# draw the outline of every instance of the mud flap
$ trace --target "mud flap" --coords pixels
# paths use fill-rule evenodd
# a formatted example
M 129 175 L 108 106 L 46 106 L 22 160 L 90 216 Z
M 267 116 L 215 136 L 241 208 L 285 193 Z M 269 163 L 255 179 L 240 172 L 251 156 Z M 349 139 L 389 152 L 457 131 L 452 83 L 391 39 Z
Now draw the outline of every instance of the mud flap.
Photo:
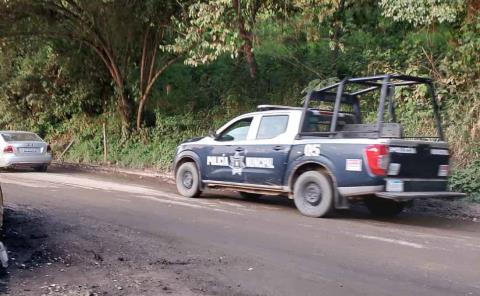
M 335 190 L 335 200 L 334 198 L 335 203 L 334 205 L 335 209 L 349 209 L 350 207 L 350 205 L 347 198 L 342 195 L 337 191 L 339 190 Z

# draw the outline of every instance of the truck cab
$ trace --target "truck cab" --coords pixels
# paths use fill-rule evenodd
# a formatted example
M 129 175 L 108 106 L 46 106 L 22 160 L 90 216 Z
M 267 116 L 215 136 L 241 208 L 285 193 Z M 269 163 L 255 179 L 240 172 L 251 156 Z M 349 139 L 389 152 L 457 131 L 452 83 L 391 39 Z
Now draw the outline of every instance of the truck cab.
M 285 195 L 293 199 L 300 212 L 305 215 L 315 217 L 328 216 L 334 209 L 348 208 L 351 202 L 363 201 L 374 215 L 393 215 L 401 212 L 407 203 L 419 197 L 462 197 L 462 193 L 447 192 L 447 186 L 450 155 L 447 144 L 444 140 L 440 117 L 432 83 L 429 79 L 400 75 L 381 76 L 347 79 L 325 88 L 308 92 L 303 107 L 264 105 L 258 106 L 258 111 L 238 116 L 209 136 L 184 142 L 177 149 L 174 165 L 177 188 L 182 195 L 193 197 L 198 196 L 205 187 L 233 189 L 250 198 L 265 194 L 274 195 Z M 424 84 L 430 89 L 433 116 L 437 134 L 431 137 L 405 137 L 403 124 L 397 120 L 394 101 L 394 88 Z M 361 110 L 361 96 L 379 91 L 380 98 L 376 105 L 375 122 L 366 122 Z

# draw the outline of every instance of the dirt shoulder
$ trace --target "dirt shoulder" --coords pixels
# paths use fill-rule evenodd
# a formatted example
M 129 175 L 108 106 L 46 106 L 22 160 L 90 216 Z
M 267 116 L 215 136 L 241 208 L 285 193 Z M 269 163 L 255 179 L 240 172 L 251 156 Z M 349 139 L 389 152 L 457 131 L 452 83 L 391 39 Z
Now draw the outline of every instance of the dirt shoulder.
M 221 286 L 217 282 L 209 281 L 207 272 L 204 276 L 192 277 L 191 270 L 202 271 L 207 267 L 212 268 L 220 267 L 228 262 L 219 260 L 215 257 L 197 257 L 182 253 L 177 242 L 167 239 L 160 241 L 146 234 L 123 227 L 106 224 L 100 221 L 81 221 L 73 215 L 54 213 L 46 209 L 32 208 L 26 205 L 9 205 L 6 210 L 4 240 L 9 249 L 10 265 L 7 273 L 3 275 L 0 281 L 0 294 L 11 295 L 92 295 L 180 295 L 229 294 L 229 288 Z

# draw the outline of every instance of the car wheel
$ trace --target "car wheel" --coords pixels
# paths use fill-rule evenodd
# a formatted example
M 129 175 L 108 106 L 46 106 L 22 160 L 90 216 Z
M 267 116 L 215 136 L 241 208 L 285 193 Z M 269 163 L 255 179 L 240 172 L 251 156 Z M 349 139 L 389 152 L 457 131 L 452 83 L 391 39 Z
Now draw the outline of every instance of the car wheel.
M 246 192 L 239 192 L 240 196 L 245 199 L 252 200 L 256 200 L 258 199 L 263 195 L 254 193 Z
M 326 173 L 319 171 L 307 171 L 298 177 L 294 185 L 294 202 L 297 208 L 303 215 L 311 217 L 324 217 L 331 213 L 333 209 L 334 199 L 334 191 L 330 177 Z
M 405 207 L 406 203 L 402 202 L 398 202 L 391 200 L 372 196 L 365 199 L 365 204 L 371 214 L 378 217 L 391 217 L 397 215 L 402 212 Z
M 181 165 L 178 169 L 176 175 L 176 184 L 178 192 L 182 195 L 186 197 L 197 197 L 201 194 L 200 187 L 200 180 L 198 171 L 195 163 L 191 162 L 186 162 Z
M 48 165 L 42 165 L 40 166 L 34 167 L 34 170 L 37 172 L 46 172 L 48 168 Z

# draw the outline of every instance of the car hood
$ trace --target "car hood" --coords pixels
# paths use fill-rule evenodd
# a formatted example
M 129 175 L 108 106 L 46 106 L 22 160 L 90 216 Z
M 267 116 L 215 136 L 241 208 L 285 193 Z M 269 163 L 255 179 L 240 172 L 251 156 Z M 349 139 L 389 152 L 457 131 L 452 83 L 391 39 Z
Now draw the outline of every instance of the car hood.
M 180 144 L 185 144 L 189 143 L 196 142 L 206 137 L 196 137 L 194 138 L 193 138 L 186 140 Z

